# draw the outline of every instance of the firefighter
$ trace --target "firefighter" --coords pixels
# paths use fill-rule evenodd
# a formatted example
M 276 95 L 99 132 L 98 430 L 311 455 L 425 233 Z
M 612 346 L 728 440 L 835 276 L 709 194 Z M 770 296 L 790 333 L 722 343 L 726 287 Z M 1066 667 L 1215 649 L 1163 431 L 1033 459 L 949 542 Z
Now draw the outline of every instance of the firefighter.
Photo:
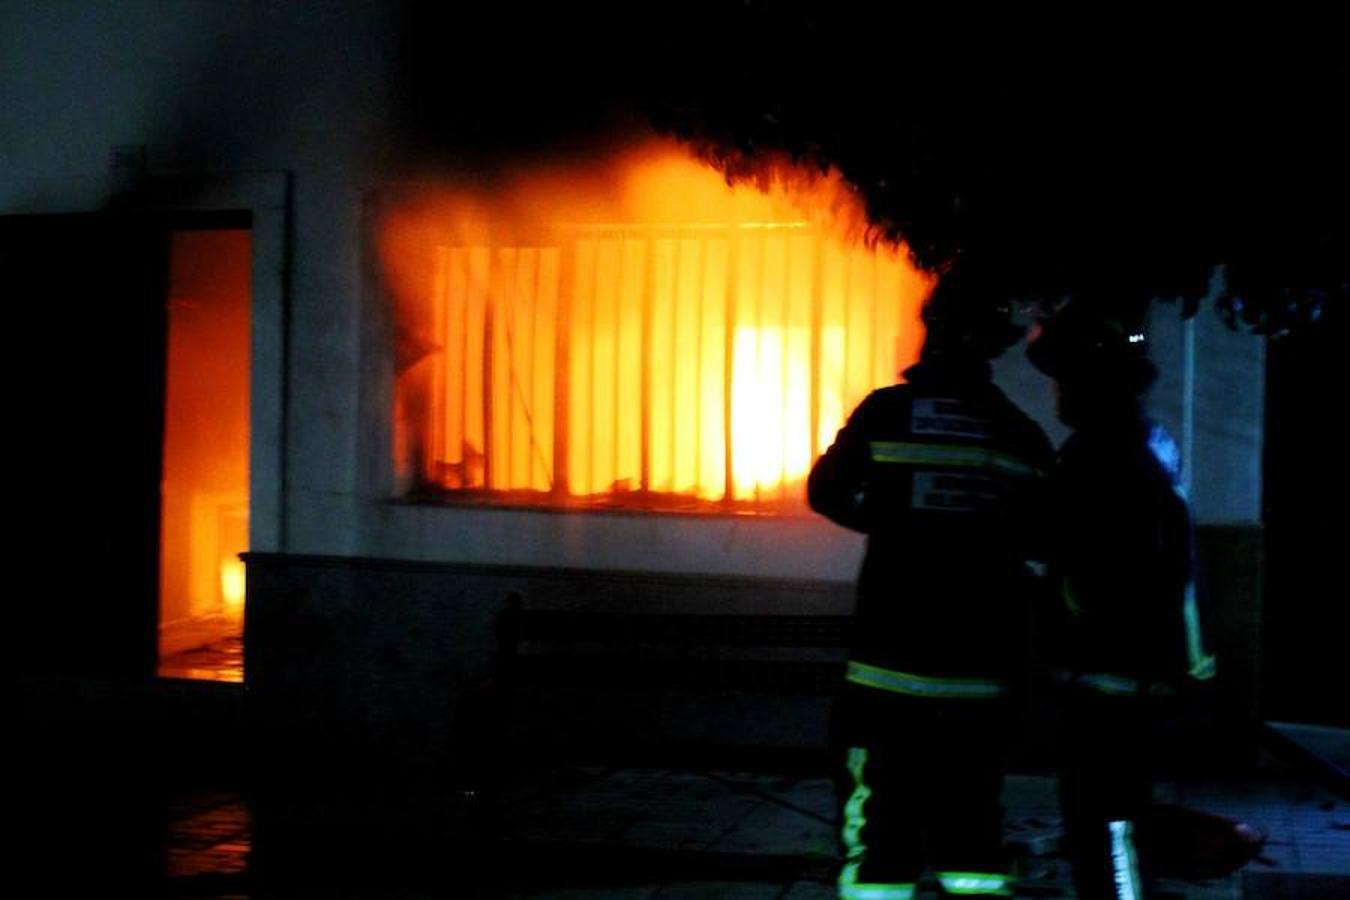
M 1033 330 L 1027 349 L 1031 362 L 1055 381 L 1059 418 L 1074 431 L 1061 450 L 1047 491 L 1050 575 L 1057 588 L 1046 642 L 1067 724 L 1060 788 L 1067 840 L 1079 897 L 1130 900 L 1146 896 L 1149 873 L 1148 820 L 1154 766 L 1166 735 L 1161 724 L 1174 715 L 1177 701 L 1214 676 L 1215 665 L 1203 637 L 1190 512 L 1180 478 L 1180 454 L 1170 436 L 1144 414 L 1142 398 L 1156 376 L 1138 314 L 1113 314 L 1076 301 Z
M 845 860 L 839 880 L 839 897 L 902 900 L 913 896 L 923 871 L 934 872 L 945 895 L 1010 896 L 1011 877 L 1002 847 L 1001 783 L 1004 752 L 1009 741 L 1010 681 L 1021 650 L 1022 612 L 1034 578 L 1026 564 L 1025 515 L 1054 456 L 1045 434 L 992 383 L 991 361 L 1020 338 L 1007 307 L 994 303 L 970 278 L 951 273 L 941 280 L 922 312 L 927 331 L 919 362 L 903 373 L 904 383 L 876 390 L 860 404 L 812 470 L 807 487 L 811 506 L 835 522 L 868 535 L 857 591 L 856 636 L 836 710 L 837 738 L 846 749 L 842 835 Z

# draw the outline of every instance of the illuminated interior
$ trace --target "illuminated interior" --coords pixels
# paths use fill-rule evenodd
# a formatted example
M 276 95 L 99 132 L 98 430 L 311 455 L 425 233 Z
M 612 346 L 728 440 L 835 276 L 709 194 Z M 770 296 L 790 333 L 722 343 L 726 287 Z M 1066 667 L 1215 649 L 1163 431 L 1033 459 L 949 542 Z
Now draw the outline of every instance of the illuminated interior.
M 244 569 L 238 555 L 248 549 L 248 486 L 250 318 L 250 233 L 246 230 L 192 230 L 171 235 L 168 305 L 168 345 L 162 495 L 160 586 L 160 675 L 223 680 L 242 680 L 241 638 L 244 603 Z
M 388 212 L 381 235 L 385 270 L 396 299 L 399 372 L 393 450 L 405 489 L 503 502 L 754 512 L 800 505 L 805 475 L 854 405 L 877 386 L 892 384 L 915 358 L 923 335 L 917 312 L 932 283 L 908 264 L 902 249 L 867 245 L 856 199 L 839 178 L 780 167 L 761 184 L 729 186 L 722 176 L 675 144 L 657 142 L 584 167 L 537 169 L 491 191 L 464 189 L 425 194 Z

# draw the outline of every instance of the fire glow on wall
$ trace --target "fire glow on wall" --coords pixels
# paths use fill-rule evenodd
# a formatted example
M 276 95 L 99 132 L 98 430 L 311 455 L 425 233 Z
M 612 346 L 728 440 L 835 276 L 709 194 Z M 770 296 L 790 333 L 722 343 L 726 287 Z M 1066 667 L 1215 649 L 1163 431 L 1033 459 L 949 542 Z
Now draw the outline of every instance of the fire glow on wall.
M 643 144 L 593 164 L 537 169 L 495 185 L 418 192 L 389 204 L 381 220 L 381 257 L 395 303 L 396 369 L 394 449 L 399 480 L 407 492 L 545 505 L 764 511 L 800 504 L 804 476 L 853 406 L 872 389 L 893 382 L 916 357 L 923 336 L 918 311 L 932 281 L 909 266 L 902 249 L 866 244 L 858 200 L 838 178 L 779 166 L 761 185 L 729 184 L 678 144 Z

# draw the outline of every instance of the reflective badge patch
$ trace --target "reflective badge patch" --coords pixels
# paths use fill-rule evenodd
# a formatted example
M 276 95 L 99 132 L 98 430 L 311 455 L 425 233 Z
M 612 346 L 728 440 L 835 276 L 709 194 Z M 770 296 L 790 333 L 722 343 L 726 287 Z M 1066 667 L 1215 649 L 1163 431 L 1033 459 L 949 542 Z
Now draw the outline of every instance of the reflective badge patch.
M 994 479 L 976 475 L 955 474 L 930 471 L 914 471 L 912 478 L 911 508 L 919 510 L 968 513 L 988 509 L 996 505 L 1000 498 L 999 483 Z
M 989 424 L 986 419 L 971 414 L 967 405 L 958 400 L 931 398 L 918 398 L 912 402 L 911 433 L 917 435 L 938 435 L 981 439 L 989 436 Z

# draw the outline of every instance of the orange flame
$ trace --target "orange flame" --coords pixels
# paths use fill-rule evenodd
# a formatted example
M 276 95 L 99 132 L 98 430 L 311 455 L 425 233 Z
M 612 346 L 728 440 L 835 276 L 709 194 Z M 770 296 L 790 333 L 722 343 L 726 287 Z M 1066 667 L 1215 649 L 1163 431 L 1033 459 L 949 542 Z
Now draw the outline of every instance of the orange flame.
M 607 499 L 662 496 L 726 502 L 789 499 L 853 406 L 873 388 L 892 383 L 917 354 L 923 337 L 918 311 L 933 281 L 910 266 L 902 248 L 866 245 L 862 203 L 837 174 L 778 166 L 757 184 L 730 184 L 678 143 L 654 140 L 589 163 L 535 168 L 490 187 L 466 185 L 418 192 L 385 210 L 380 229 L 381 262 L 395 303 L 399 378 L 395 442 L 403 476 L 428 484 L 503 496 Z
M 236 556 L 221 559 L 220 569 L 221 595 L 226 609 L 235 614 L 242 612 L 245 598 L 245 570 L 243 562 Z

